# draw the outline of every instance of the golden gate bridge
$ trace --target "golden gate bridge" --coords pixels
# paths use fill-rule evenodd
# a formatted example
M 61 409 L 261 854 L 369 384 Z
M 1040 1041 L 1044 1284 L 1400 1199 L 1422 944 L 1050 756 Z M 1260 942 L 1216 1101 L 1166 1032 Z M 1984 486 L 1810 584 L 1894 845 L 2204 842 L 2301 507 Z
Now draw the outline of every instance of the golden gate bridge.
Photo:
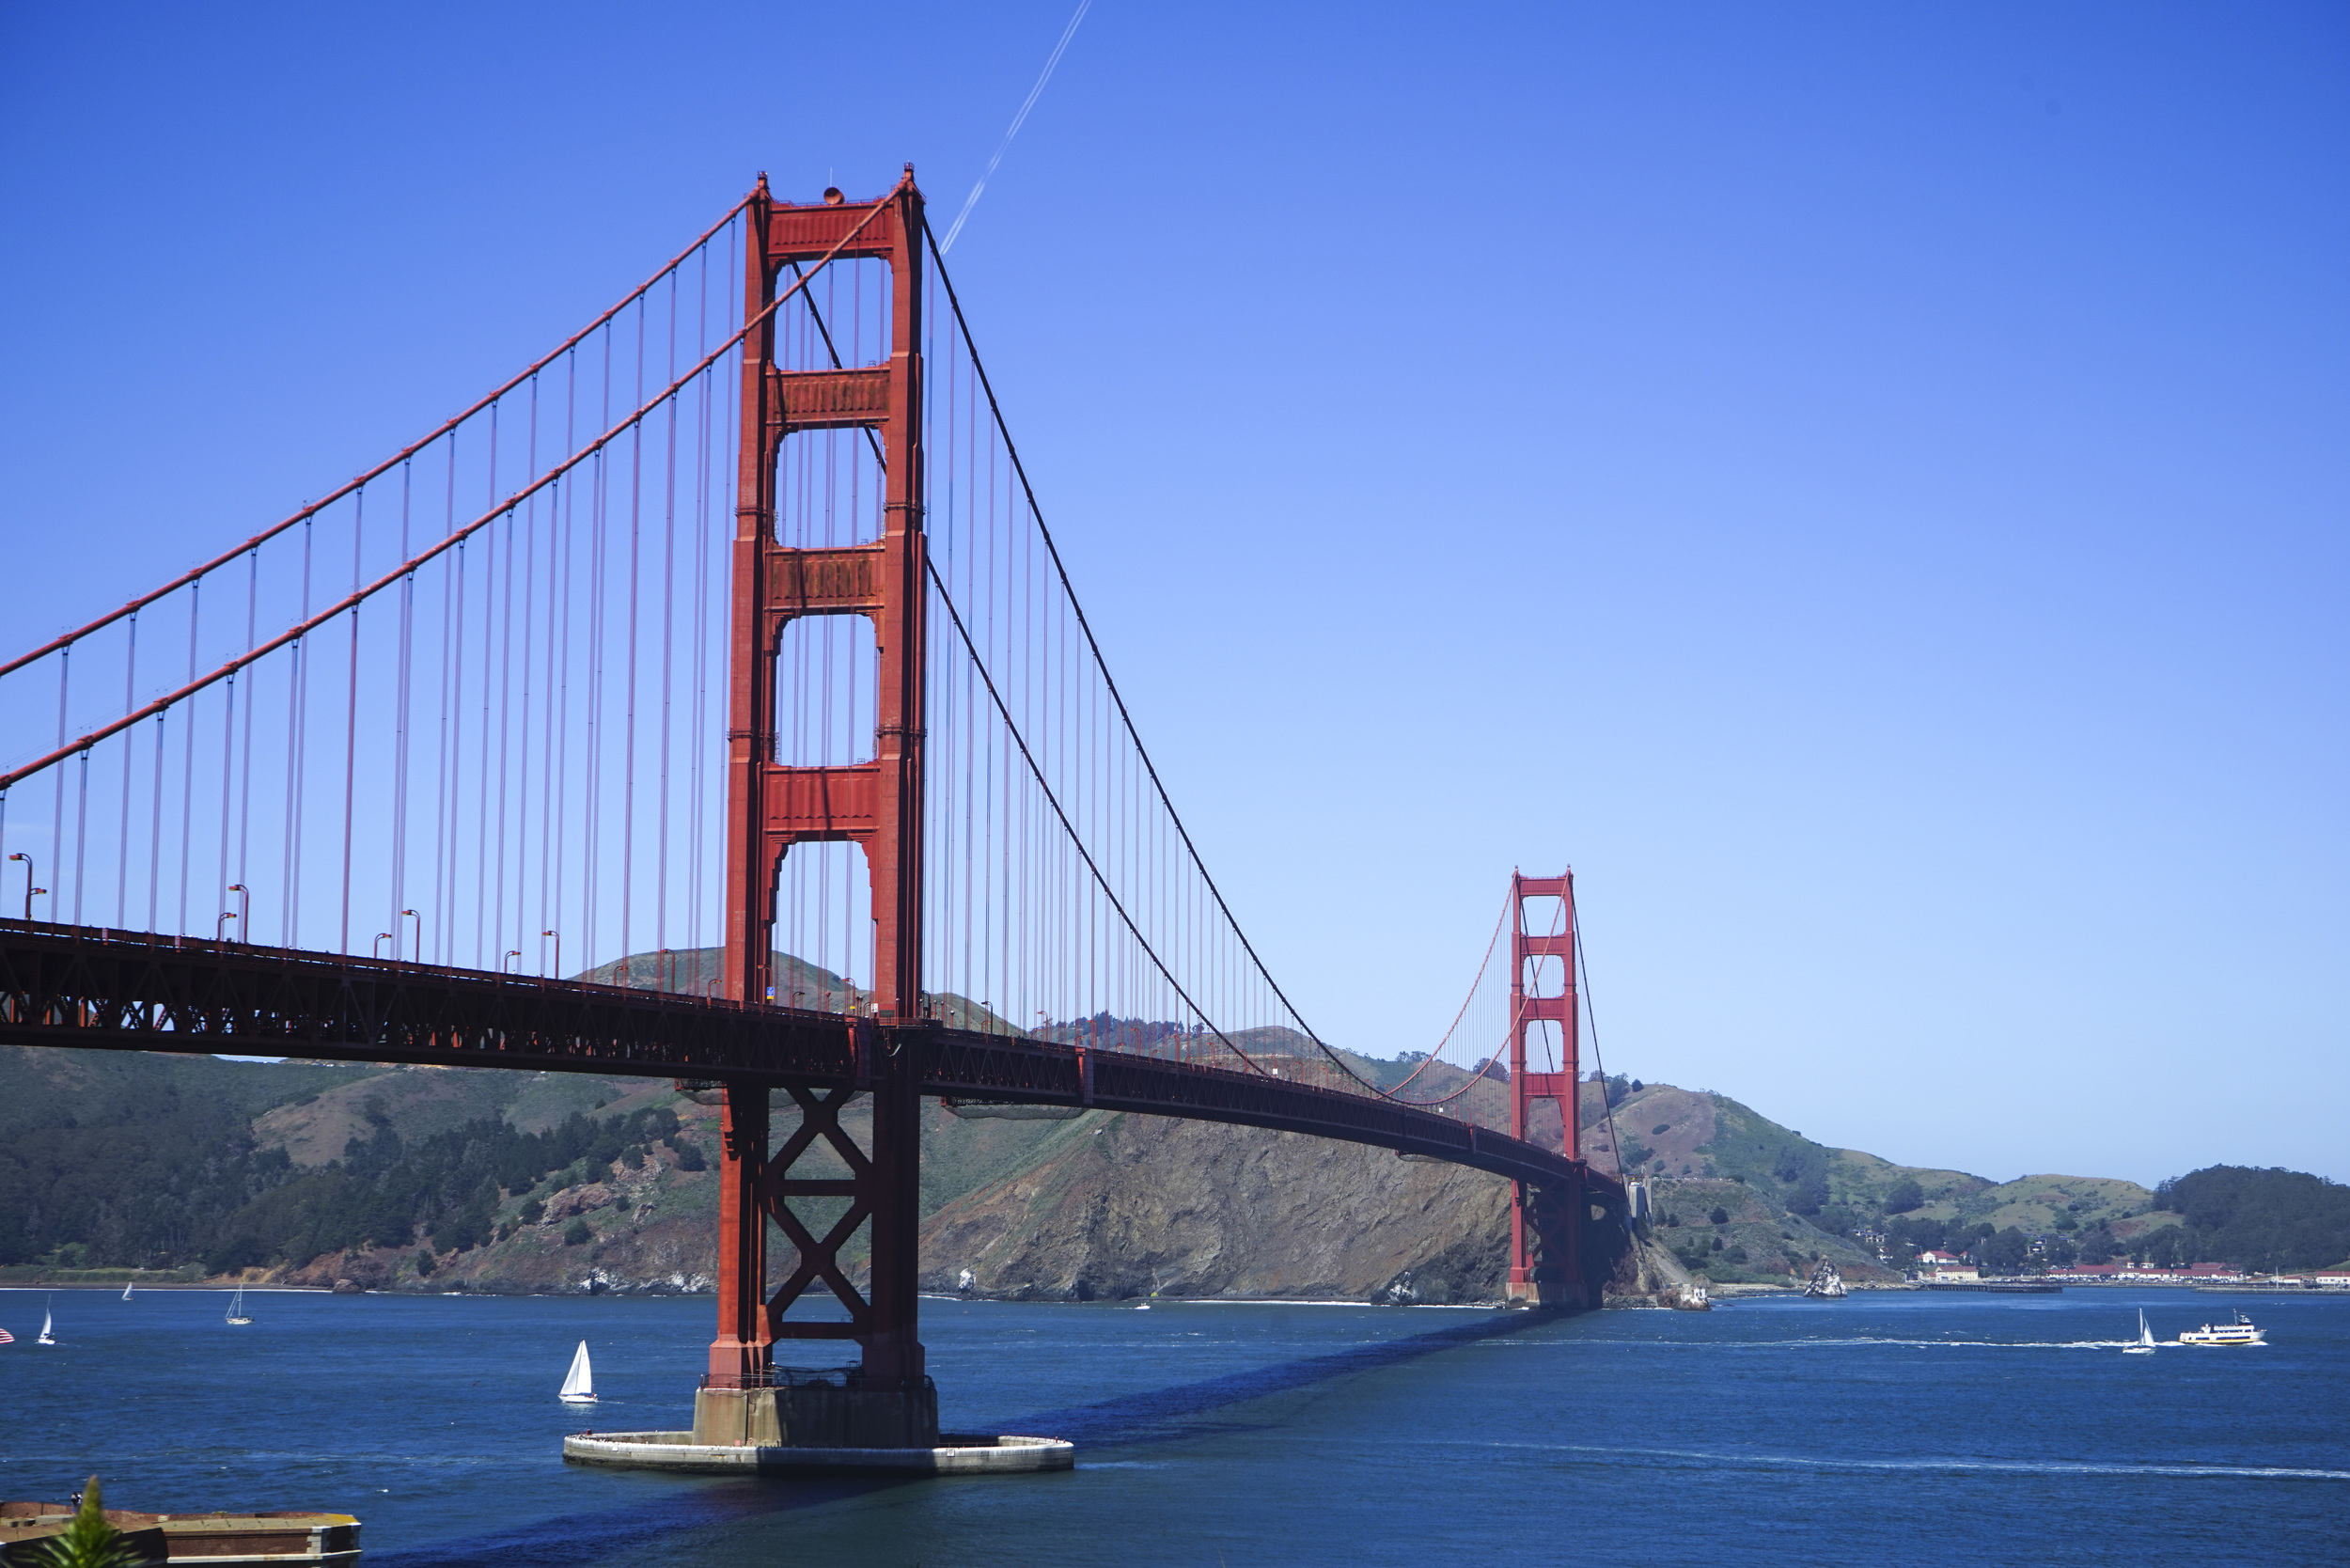
M 670 1076 L 723 1092 L 716 1325 L 703 1399 L 773 1387 L 791 1341 L 854 1341 L 866 1447 L 928 1447 L 938 1428 L 918 1328 L 916 1232 L 920 1102 L 1097 1107 L 1297 1132 L 1476 1167 L 1514 1182 L 1510 1298 L 1563 1307 L 1596 1299 L 1586 1223 L 1622 1216 L 1623 1186 L 1582 1158 L 1576 1112 L 1583 990 L 1572 878 L 1515 876 L 1459 1017 L 1399 1085 L 1320 1038 L 1261 961 L 1170 801 L 1069 578 L 908 172 L 880 199 L 783 203 L 759 186 L 651 277 L 551 353 L 384 463 L 120 608 L 0 664 L 0 864 L 24 878 L 18 915 L 0 919 L 0 1042 Z M 792 1173 L 821 1143 L 849 1177 Z M 843 1131 L 841 1109 L 870 1096 L 869 1140 Z M 861 1235 L 870 1257 L 862 1290 L 841 1260 Z M 796 1104 L 797 1125 L 770 1125 L 776 1090 Z

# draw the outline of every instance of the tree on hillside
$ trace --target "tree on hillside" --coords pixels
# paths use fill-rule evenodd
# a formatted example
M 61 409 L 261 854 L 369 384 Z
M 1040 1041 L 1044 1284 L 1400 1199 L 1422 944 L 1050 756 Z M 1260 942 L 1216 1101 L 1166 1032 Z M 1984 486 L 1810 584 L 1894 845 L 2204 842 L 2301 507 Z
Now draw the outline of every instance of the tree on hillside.
M 1947 1244 L 1945 1222 L 1932 1218 L 1905 1216 L 1890 1220 L 1885 1230 L 1889 1241 L 1918 1250 L 1939 1249 Z
M 2162 1183 L 2156 1189 L 2155 1208 L 2182 1215 L 2178 1246 L 2248 1268 L 2269 1270 L 2323 1267 L 2350 1256 L 2350 1188 L 2311 1174 L 2283 1169 L 2213 1166 Z
M 1981 1266 L 1994 1273 L 2010 1274 L 2022 1270 L 2030 1256 L 2029 1241 L 2018 1228 L 2010 1226 L 1982 1241 L 1974 1250 Z
M 1885 1212 L 1889 1215 L 1907 1214 L 1922 1206 L 1925 1200 L 1922 1189 L 1917 1180 L 1904 1178 L 1893 1184 L 1887 1194 L 1884 1204 Z

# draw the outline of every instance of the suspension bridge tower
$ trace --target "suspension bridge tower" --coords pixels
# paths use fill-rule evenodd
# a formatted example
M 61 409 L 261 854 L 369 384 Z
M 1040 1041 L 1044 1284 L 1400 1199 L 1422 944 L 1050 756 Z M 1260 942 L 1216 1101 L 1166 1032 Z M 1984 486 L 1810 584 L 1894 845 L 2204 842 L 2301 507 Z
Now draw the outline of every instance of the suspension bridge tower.
M 1555 1104 L 1564 1153 L 1581 1171 L 1577 1103 L 1579 1061 L 1576 932 L 1572 871 L 1551 879 L 1513 874 L 1510 907 L 1512 956 L 1509 1070 L 1512 1081 L 1510 1136 L 1532 1140 L 1539 1105 Z M 1580 1252 L 1583 1192 L 1580 1178 L 1553 1184 L 1517 1181 L 1512 1216 L 1512 1255 L 1507 1299 L 1528 1306 L 1581 1306 L 1587 1304 Z M 1528 901 L 1559 900 L 1559 910 L 1540 935 L 1529 931 Z M 1529 1069 L 1529 1038 L 1541 1041 L 1537 1059 L 1548 1063 L 1549 1027 L 1557 1027 L 1558 1051 L 1555 1071 Z
M 920 1021 L 926 546 L 921 435 L 923 203 L 909 165 L 904 180 L 878 201 L 786 204 L 770 197 L 763 177 L 748 206 L 738 500 L 730 610 L 724 990 L 746 1005 L 769 1001 L 779 874 L 794 845 L 842 840 L 860 847 L 870 874 L 874 961 L 873 994 L 858 1010 L 850 1080 L 832 1092 L 791 1087 L 803 1121 L 771 1156 L 767 1082 L 730 1081 L 724 1108 L 717 1330 L 697 1411 L 697 1439 L 923 1449 L 937 1442 L 936 1405 L 916 1325 L 919 1078 L 902 1031 Z M 870 762 L 789 767 L 776 762 L 777 651 L 791 620 L 815 616 L 864 616 L 873 626 L 878 667 L 875 745 Z M 885 473 L 882 537 L 871 542 L 827 548 L 786 548 L 777 537 L 778 466 L 786 442 L 804 432 L 845 429 L 867 431 Z M 786 271 L 864 258 L 884 262 L 890 277 L 888 355 L 877 365 L 789 371 L 776 366 L 777 286 Z M 846 1388 L 797 1388 L 776 1372 L 776 1341 L 854 1341 L 862 1356 Z M 850 1167 L 848 1180 L 793 1180 L 791 1166 L 821 1138 Z M 767 1294 L 766 1231 L 771 1218 L 794 1246 L 799 1262 L 779 1291 Z M 820 1237 L 791 1211 L 791 1198 L 848 1198 L 848 1214 Z M 849 1313 L 847 1321 L 786 1321 L 792 1301 L 821 1283 Z M 870 1282 L 860 1294 L 838 1261 L 841 1247 L 864 1222 L 870 1225 Z M 859 1150 L 838 1125 L 838 1110 L 856 1090 L 872 1097 L 870 1150 Z

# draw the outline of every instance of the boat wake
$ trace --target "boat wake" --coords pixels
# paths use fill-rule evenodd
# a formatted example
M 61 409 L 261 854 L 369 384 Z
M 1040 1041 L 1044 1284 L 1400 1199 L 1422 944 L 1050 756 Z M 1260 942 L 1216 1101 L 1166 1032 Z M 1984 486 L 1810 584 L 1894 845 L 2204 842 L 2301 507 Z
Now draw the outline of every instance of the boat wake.
M 1494 1448 L 1573 1454 L 1693 1466 L 1852 1473 L 1909 1472 L 2099 1477 L 2115 1476 L 2192 1479 L 2244 1479 L 2350 1482 L 2350 1470 L 2308 1467 L 2173 1463 L 2118 1463 L 1985 1459 L 1952 1456 L 1922 1456 L 1900 1459 L 1829 1458 L 1716 1450 L 1644 1449 L 1577 1445 L 1495 1443 Z
M 2140 1342 L 2135 1340 L 2108 1339 L 2060 1341 L 1995 1341 L 1846 1336 L 1769 1340 L 1638 1340 L 1629 1339 L 1527 1341 L 1522 1348 L 1543 1349 L 1553 1343 L 1579 1347 L 1605 1345 L 1635 1347 L 1666 1351 L 1736 1352 L 1740 1351 L 1861 1348 L 2071 1350 L 2109 1351 Z M 2160 1342 L 2160 1349 L 2178 1348 L 2168 1342 Z M 1504 1343 L 1497 1348 L 1514 1348 Z

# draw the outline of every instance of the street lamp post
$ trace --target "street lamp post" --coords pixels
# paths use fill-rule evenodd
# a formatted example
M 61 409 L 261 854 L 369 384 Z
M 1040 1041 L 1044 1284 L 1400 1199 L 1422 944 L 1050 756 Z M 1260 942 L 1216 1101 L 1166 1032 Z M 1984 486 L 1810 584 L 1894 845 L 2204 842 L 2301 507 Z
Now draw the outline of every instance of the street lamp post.
M 243 884 L 228 886 L 227 891 L 240 895 L 240 909 L 238 913 L 241 935 L 246 944 L 250 946 L 250 922 L 249 918 L 250 898 L 249 890 Z
M 554 978 L 560 978 L 560 938 L 558 931 L 551 929 L 542 931 L 542 968 L 544 967 L 545 950 L 545 939 L 550 938 L 554 939 Z
M 239 918 L 237 912 L 223 912 L 216 921 L 216 946 L 225 943 L 225 926 L 227 921 Z
M 400 913 L 400 918 L 413 918 L 416 921 L 413 952 L 413 961 L 421 964 L 421 917 L 415 909 L 402 909 Z M 399 961 L 398 943 L 395 939 L 393 958 L 396 964 Z
M 382 943 L 386 940 L 397 940 L 393 933 L 377 933 L 374 939 L 374 944 L 372 955 L 376 960 L 382 960 Z
M 32 899 L 37 891 L 34 887 L 35 867 L 33 859 L 27 853 L 10 853 L 8 858 L 13 862 L 24 862 L 25 869 L 24 921 L 29 924 L 31 920 Z
M 519 975 L 519 961 L 523 955 L 519 949 L 508 949 L 501 959 L 501 974 L 509 972 Z M 511 970 L 509 969 L 508 960 L 513 961 Z

